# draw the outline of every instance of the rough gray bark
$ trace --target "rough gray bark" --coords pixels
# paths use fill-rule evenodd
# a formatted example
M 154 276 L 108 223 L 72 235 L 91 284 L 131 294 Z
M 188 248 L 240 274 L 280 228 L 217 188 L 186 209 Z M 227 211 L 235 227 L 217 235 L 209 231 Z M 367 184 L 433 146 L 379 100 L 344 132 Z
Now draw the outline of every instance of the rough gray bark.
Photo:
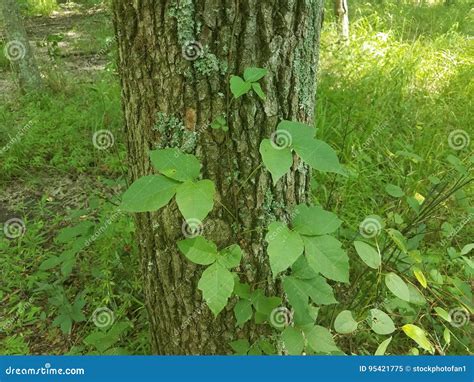
M 341 36 L 344 40 L 348 41 L 350 36 L 349 33 L 349 19 L 348 0 L 334 0 L 335 12 L 338 19 L 338 24 Z
M 240 270 L 241 280 L 265 289 L 268 295 L 278 293 L 279 287 L 272 282 L 265 247 L 265 228 L 272 219 L 287 219 L 294 205 L 308 201 L 309 170 L 296 159 L 291 172 L 274 187 L 268 172 L 261 167 L 259 144 L 263 138 L 268 138 L 282 119 L 313 123 L 322 0 L 170 0 L 134 2 L 115 0 L 113 10 L 119 53 L 119 63 L 131 179 L 136 179 L 153 171 L 148 158 L 150 148 L 177 147 L 196 154 L 203 164 L 203 177 L 213 180 L 216 184 L 217 196 L 214 209 L 204 223 L 204 236 L 216 242 L 220 248 L 237 242 L 246 253 Z M 190 263 L 177 250 L 176 241 L 183 239 L 182 218 L 174 202 L 157 213 L 137 214 L 136 219 L 137 237 L 141 253 L 143 275 L 153 351 L 160 354 L 224 354 L 229 352 L 228 342 L 240 338 L 255 339 L 262 330 L 249 323 L 241 330 L 236 330 L 231 305 L 214 319 L 196 286 L 203 269 Z M 262 83 L 268 99 L 263 102 L 253 95 L 247 95 L 233 102 L 228 83 L 231 74 L 243 75 L 244 69 L 251 66 L 268 68 L 269 72 Z M 226 115 L 229 128 L 227 133 L 207 127 L 220 115 Z M 192 46 L 202 51 L 195 61 Z
M 21 18 L 18 4 L 16 0 L 1 0 L 1 7 L 7 40 L 4 51 L 5 54 L 10 61 L 13 69 L 17 73 L 20 89 L 25 92 L 40 89 L 42 83 L 41 78 L 36 61 L 29 42 L 22 18 Z

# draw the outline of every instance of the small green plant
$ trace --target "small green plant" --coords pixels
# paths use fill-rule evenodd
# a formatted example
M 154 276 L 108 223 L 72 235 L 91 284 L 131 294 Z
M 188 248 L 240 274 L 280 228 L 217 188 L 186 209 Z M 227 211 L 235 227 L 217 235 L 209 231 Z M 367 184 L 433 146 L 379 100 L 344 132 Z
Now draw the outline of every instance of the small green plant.
M 262 89 L 260 84 L 258 81 L 262 79 L 267 73 L 267 69 L 253 67 L 245 69 L 243 78 L 235 75 L 231 76 L 230 81 L 230 85 L 231 91 L 235 99 L 236 99 L 248 93 L 252 90 L 256 93 L 259 98 L 264 101 L 266 98 L 265 94 Z

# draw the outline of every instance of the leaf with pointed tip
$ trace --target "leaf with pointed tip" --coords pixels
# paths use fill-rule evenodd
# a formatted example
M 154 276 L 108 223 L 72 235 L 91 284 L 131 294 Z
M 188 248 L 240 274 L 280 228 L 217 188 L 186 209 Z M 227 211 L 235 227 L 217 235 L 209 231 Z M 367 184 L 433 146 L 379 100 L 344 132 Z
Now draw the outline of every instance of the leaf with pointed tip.
M 251 319 L 253 314 L 252 305 L 250 301 L 244 299 L 240 299 L 236 304 L 234 307 L 234 314 L 236 318 L 238 327 L 242 327 L 244 323 Z
M 292 153 L 290 148 L 286 147 L 278 148 L 278 149 L 274 147 L 269 139 L 263 139 L 260 145 L 260 153 L 262 157 L 263 162 L 265 166 L 271 173 L 274 186 L 278 180 L 288 172 L 293 162 L 293 158 Z
M 304 204 L 299 204 L 294 210 L 292 223 L 293 229 L 301 234 L 310 236 L 317 235 L 323 235 L 333 233 L 338 229 L 342 222 L 334 213 L 325 210 L 319 206 L 314 206 L 310 207 Z
M 129 212 L 147 212 L 156 211 L 168 204 L 173 197 L 179 184 L 178 182 L 161 175 L 149 175 L 140 178 L 134 182 L 123 195 L 120 209 Z
M 434 348 L 430 341 L 428 339 L 424 330 L 415 325 L 411 324 L 407 324 L 402 327 L 402 329 L 406 335 L 412 339 L 422 348 L 433 354 L 434 352 Z
M 258 81 L 264 77 L 268 72 L 268 70 L 264 68 L 252 67 L 250 67 L 245 69 L 244 73 L 244 77 L 245 81 L 251 82 L 255 82 Z
M 299 234 L 288 229 L 286 225 L 280 222 L 272 222 L 268 228 L 268 232 L 265 239 L 268 243 L 268 250 L 267 248 L 271 268 L 274 278 L 281 272 L 289 268 L 298 258 L 303 252 L 304 247 L 303 242 Z
M 239 265 L 242 258 L 242 251 L 239 245 L 235 244 L 224 249 L 218 257 L 218 261 L 224 266 L 229 269 L 237 267 Z
M 395 329 L 394 324 L 391 318 L 384 312 L 380 310 L 376 309 L 371 309 L 369 316 L 369 325 L 375 333 L 383 335 L 391 334 Z
M 352 312 L 348 310 L 344 310 L 339 313 L 334 322 L 334 327 L 337 332 L 343 334 L 348 334 L 353 332 L 357 330 L 358 324 L 354 319 L 352 315 Z
M 305 253 L 310 267 L 315 271 L 332 280 L 343 282 L 349 282 L 349 260 L 346 251 L 341 248 L 342 244 L 338 240 L 331 236 L 325 235 L 326 236 L 304 237 Z
M 360 241 L 355 241 L 354 244 L 357 253 L 364 263 L 371 268 L 376 269 L 381 266 L 381 257 L 379 252 L 375 248 L 368 244 L 364 242 Z
M 266 96 L 259 83 L 252 83 L 252 88 L 259 98 L 264 101 L 266 100 Z
M 196 219 L 200 221 L 204 220 L 204 219 L 213 208 L 214 204 L 215 187 L 213 182 L 209 180 L 202 180 L 196 182 L 188 181 L 178 186 L 176 193 L 176 201 L 179 209 L 183 216 L 187 220 Z
M 301 355 L 304 348 L 304 339 L 303 335 L 301 331 L 293 327 L 288 327 L 280 334 L 286 349 L 289 355 Z
M 337 346 L 329 330 L 321 326 L 315 325 L 312 329 L 305 333 L 308 344 L 314 352 L 319 353 L 325 354 L 329 354 L 334 353 L 341 354 L 342 352 Z
M 217 262 L 215 262 L 204 271 L 198 283 L 198 289 L 202 291 L 204 299 L 212 312 L 216 316 L 222 311 L 227 304 L 227 302 L 232 293 L 234 286 L 234 278 L 231 272 Z
M 237 76 L 231 76 L 230 83 L 230 85 L 231 91 L 236 99 L 243 95 L 247 93 L 251 90 L 251 83 L 243 80 L 241 77 Z
M 392 272 L 389 272 L 385 277 L 385 283 L 388 289 L 397 297 L 405 301 L 410 302 L 410 292 L 408 286 L 399 276 Z
M 194 180 L 199 177 L 201 165 L 198 159 L 193 154 L 186 154 L 175 148 L 167 148 L 150 151 L 150 157 L 153 167 L 162 174 L 172 179 L 183 182 L 183 181 Z
M 214 242 L 209 241 L 201 236 L 197 236 L 199 237 L 182 240 L 177 243 L 179 249 L 188 259 L 194 263 L 202 265 L 207 265 L 211 264 L 215 262 L 217 258 L 217 248 Z
M 378 347 L 374 355 L 378 356 L 383 355 L 384 355 L 392 339 L 392 337 L 389 337 L 389 338 L 383 341 Z

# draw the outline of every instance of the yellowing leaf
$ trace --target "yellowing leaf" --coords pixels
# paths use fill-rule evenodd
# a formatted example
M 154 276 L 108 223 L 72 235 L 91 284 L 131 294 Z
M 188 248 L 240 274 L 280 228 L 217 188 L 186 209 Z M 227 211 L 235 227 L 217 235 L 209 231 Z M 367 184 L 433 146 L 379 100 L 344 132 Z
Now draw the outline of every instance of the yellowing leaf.
M 420 347 L 429 352 L 432 354 L 434 353 L 434 348 L 430 341 L 428 339 L 426 335 L 424 330 L 417 326 L 412 324 L 407 324 L 402 327 L 402 329 L 406 335 L 415 341 Z
M 413 268 L 413 272 L 416 278 L 423 288 L 427 288 L 427 281 L 423 273 L 419 268 L 415 267 Z
M 425 198 L 424 196 L 418 193 L 415 193 L 414 199 L 415 198 L 417 200 L 420 205 L 424 202 Z

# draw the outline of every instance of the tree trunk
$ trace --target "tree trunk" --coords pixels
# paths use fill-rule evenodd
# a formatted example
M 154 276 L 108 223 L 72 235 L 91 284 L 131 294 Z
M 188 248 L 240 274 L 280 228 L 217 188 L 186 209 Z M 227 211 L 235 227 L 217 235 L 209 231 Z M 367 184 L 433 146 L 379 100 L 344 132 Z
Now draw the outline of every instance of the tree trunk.
M 316 77 L 318 65 L 319 32 L 322 7 L 322 0 L 169 0 L 137 2 L 114 0 L 114 18 L 119 50 L 119 61 L 131 180 L 153 172 L 147 155 L 151 148 L 178 147 L 197 156 L 203 164 L 203 177 L 215 181 L 217 192 L 215 207 L 204 223 L 204 237 L 214 241 L 220 248 L 236 243 L 246 252 L 240 271 L 241 280 L 264 288 L 268 295 L 275 295 L 279 289 L 272 280 L 265 248 L 265 228 L 272 219 L 288 219 L 293 206 L 307 201 L 309 188 L 309 169 L 296 159 L 290 173 L 274 186 L 268 172 L 260 166 L 259 144 L 263 138 L 269 138 L 282 118 L 314 124 Z M 182 230 L 183 220 L 174 202 L 156 213 L 136 214 L 137 239 L 140 247 L 147 308 L 149 315 L 153 352 L 160 354 L 224 354 L 229 352 L 229 342 L 239 338 L 255 339 L 260 330 L 248 322 L 242 331 L 236 329 L 231 304 L 214 319 L 196 286 L 203 269 L 190 263 L 177 249 L 176 242 L 184 238 Z M 262 83 L 268 98 L 264 102 L 250 93 L 233 102 L 229 86 L 230 74 L 242 75 L 246 67 L 261 67 L 269 70 Z M 207 126 L 220 115 L 226 115 L 229 131 L 214 130 Z
M 2 10 L 7 40 L 4 50 L 5 55 L 10 61 L 14 70 L 17 74 L 19 82 L 20 89 L 25 92 L 36 90 L 41 88 L 41 79 L 34 55 L 32 51 L 20 13 L 19 7 L 16 0 L 1 0 Z
M 349 40 L 349 17 L 348 4 L 347 0 L 334 0 L 335 10 L 336 16 L 338 19 L 338 25 L 340 33 L 343 39 L 347 41 Z

